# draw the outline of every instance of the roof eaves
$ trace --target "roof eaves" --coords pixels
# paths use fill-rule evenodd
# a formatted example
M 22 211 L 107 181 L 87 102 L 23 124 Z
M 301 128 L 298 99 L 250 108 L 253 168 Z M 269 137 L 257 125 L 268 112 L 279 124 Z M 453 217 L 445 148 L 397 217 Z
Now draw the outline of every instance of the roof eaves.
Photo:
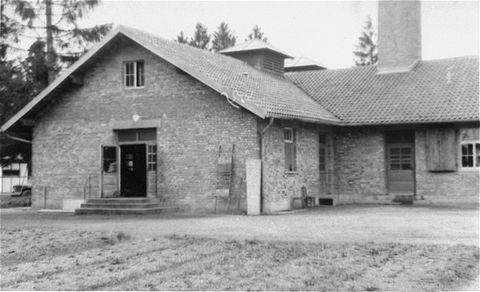
M 338 119 L 335 120 L 331 119 L 322 118 L 316 117 L 311 117 L 300 115 L 283 114 L 277 113 L 270 113 L 265 117 L 270 117 L 277 118 L 285 120 L 297 120 L 305 122 L 316 123 L 318 123 L 330 125 L 336 125 L 338 126 L 345 125 L 344 122 Z
M 19 111 L 0 127 L 0 132 L 5 132 L 36 106 L 40 102 L 45 98 L 56 88 L 64 82 L 73 73 L 92 57 L 106 44 L 112 39 L 120 32 L 120 28 L 116 28 L 108 34 L 98 43 L 94 46 L 75 63 L 36 96 Z
M 341 125 L 346 126 L 370 126 L 393 125 L 416 124 L 429 124 L 452 123 L 468 123 L 475 122 L 480 123 L 480 118 L 469 118 L 461 119 L 437 119 L 439 120 L 431 119 L 418 120 L 396 121 L 395 120 L 389 121 L 382 121 L 360 122 L 345 122 Z

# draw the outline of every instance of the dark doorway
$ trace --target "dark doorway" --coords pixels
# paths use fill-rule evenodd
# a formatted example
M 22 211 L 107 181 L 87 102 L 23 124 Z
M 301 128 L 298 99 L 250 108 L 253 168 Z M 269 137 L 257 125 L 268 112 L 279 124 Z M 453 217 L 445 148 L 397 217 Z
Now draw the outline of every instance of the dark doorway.
M 414 143 L 414 133 L 410 131 L 396 131 L 387 133 L 387 160 L 388 182 L 388 187 L 389 193 L 403 193 L 414 194 L 415 190 L 415 166 Z
M 147 178 L 146 173 L 146 146 L 143 144 L 136 145 L 121 145 L 121 197 L 146 197 L 146 183 Z

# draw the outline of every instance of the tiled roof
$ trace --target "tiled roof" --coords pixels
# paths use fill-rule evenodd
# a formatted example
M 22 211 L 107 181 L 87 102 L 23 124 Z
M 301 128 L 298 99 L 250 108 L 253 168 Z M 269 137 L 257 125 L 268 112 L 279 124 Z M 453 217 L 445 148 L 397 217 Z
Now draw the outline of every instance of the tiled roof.
M 296 57 L 293 59 L 289 59 L 285 60 L 285 68 L 298 67 L 313 66 L 317 66 L 322 68 L 326 68 L 326 66 L 322 64 L 307 57 L 301 56 L 300 57 Z
M 184 71 L 221 94 L 225 95 L 239 105 L 262 118 L 271 117 L 285 119 L 296 119 L 304 121 L 332 124 L 340 123 L 338 119 L 291 82 L 283 76 L 278 76 L 266 73 L 252 67 L 241 61 L 228 56 L 199 49 L 172 41 L 129 27 L 119 26 L 102 39 L 102 41 L 95 46 L 62 74 L 15 115 L 2 125 L 0 131 L 6 131 L 23 117 L 36 110 L 52 97 L 55 89 L 67 83 L 69 77 L 101 51 L 102 47 L 121 34 L 129 38 L 180 69 Z
M 421 61 L 409 72 L 401 73 L 378 74 L 375 66 L 358 67 L 349 69 L 308 71 L 287 73 L 286 77 L 290 79 L 312 97 L 327 110 L 334 114 L 346 124 L 357 125 L 380 124 L 473 121 L 479 120 L 479 68 L 478 57 L 459 57 L 448 59 Z
M 286 78 L 266 73 L 252 67 L 241 61 L 231 57 L 199 49 L 183 44 L 163 39 L 157 36 L 135 29 L 121 26 L 120 31 L 124 34 L 174 65 L 192 75 L 221 93 L 225 92 L 241 106 L 252 105 L 265 113 L 265 117 L 289 118 L 310 121 L 338 122 L 337 118 L 326 110 Z
M 220 51 L 220 53 L 225 54 L 244 52 L 250 51 L 261 50 L 269 50 L 277 53 L 284 56 L 286 58 L 293 58 L 267 42 L 257 39 L 252 39 L 229 48 Z

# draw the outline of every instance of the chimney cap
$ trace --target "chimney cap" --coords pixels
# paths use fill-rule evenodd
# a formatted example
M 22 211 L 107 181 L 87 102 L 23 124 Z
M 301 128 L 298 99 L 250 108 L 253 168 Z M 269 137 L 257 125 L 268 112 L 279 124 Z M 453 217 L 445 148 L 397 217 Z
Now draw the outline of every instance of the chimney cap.
M 245 42 L 223 50 L 219 51 L 219 53 L 227 55 L 233 55 L 239 53 L 255 51 L 261 51 L 263 50 L 273 52 L 285 58 L 294 58 L 268 43 L 264 41 L 257 39 L 253 39 Z

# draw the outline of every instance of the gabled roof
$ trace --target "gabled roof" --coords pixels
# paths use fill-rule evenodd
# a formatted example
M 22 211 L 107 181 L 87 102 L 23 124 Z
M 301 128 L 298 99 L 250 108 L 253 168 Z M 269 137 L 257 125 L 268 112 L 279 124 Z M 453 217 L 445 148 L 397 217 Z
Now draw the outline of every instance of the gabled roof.
M 402 73 L 378 74 L 375 66 L 358 67 L 349 69 L 308 71 L 286 73 L 285 76 L 290 79 L 312 97 L 326 109 L 337 116 L 344 124 L 357 125 L 444 122 L 479 121 L 479 68 L 478 57 L 459 57 L 447 59 L 421 61 L 408 72 Z
M 261 50 L 265 50 L 277 53 L 277 54 L 281 55 L 285 58 L 293 58 L 267 42 L 257 39 L 252 39 L 236 45 L 232 47 L 219 51 L 219 53 L 224 54 L 233 54 L 237 53 L 254 51 Z
M 319 122 L 334 124 L 340 121 L 287 79 L 282 76 L 277 76 L 263 72 L 250 66 L 243 62 L 231 57 L 199 49 L 172 41 L 166 40 L 157 36 L 130 27 L 120 26 L 111 32 L 87 53 L 39 94 L 1 127 L 0 131 L 5 131 L 34 109 L 40 106 L 47 99 L 53 97 L 56 90 L 63 84 L 68 83 L 68 78 L 95 56 L 100 53 L 101 49 L 116 37 L 122 34 L 168 62 L 189 74 L 201 82 L 227 97 L 232 101 L 262 118 L 272 117 L 284 119 L 296 119 L 304 121 Z
M 293 58 L 295 59 L 289 59 L 285 60 L 285 68 L 306 67 L 310 67 L 310 66 L 314 67 L 318 67 L 318 69 L 326 69 L 326 66 L 322 64 L 307 57 L 301 56 L 297 57 Z

